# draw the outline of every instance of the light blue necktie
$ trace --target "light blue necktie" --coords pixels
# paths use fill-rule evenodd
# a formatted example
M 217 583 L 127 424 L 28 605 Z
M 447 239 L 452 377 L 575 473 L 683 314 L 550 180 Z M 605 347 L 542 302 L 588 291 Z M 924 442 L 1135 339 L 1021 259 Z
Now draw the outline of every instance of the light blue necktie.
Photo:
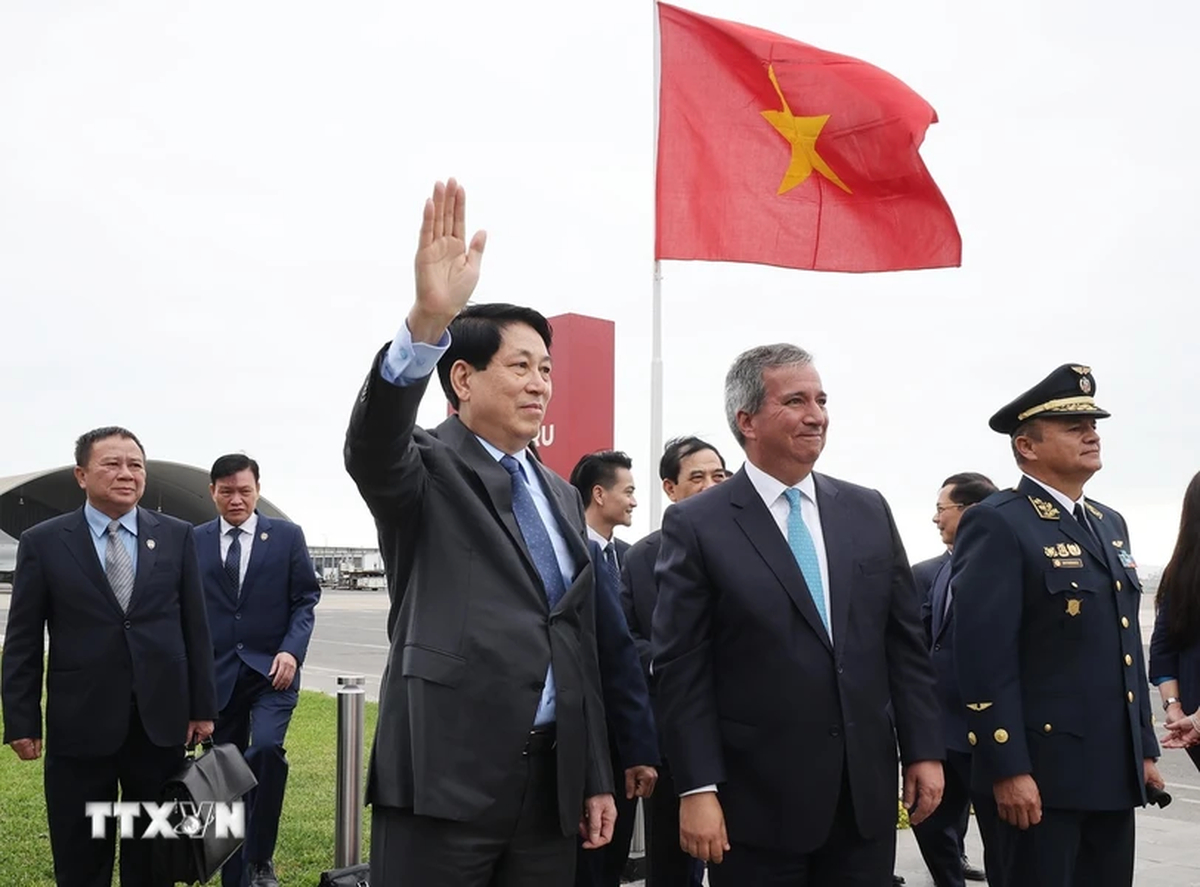
M 499 462 L 510 474 L 512 485 L 513 513 L 535 566 L 542 579 L 550 608 L 554 608 L 566 591 L 565 582 L 557 560 L 552 541 L 539 513 L 527 483 L 521 463 L 509 455 L 504 455 Z
M 829 623 L 825 605 L 823 585 L 817 553 L 813 539 L 802 517 L 801 508 L 801 492 L 795 489 L 788 489 L 783 492 L 790 506 L 787 524 L 788 543 L 794 557 L 803 575 L 818 613 L 828 631 Z

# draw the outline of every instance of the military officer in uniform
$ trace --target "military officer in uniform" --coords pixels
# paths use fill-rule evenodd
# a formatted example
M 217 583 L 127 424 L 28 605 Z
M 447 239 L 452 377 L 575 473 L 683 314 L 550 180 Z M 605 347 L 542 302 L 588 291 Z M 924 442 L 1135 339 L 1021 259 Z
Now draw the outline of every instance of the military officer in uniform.
M 999 817 L 998 848 L 1004 872 L 987 871 L 991 882 L 1016 887 L 1130 887 L 1134 864 L 1134 808 L 1146 804 L 1145 784 L 1161 787 L 1138 617 L 1141 588 L 1124 518 L 1112 508 L 1084 497 L 1083 486 L 1101 466 L 1097 420 L 1110 416 L 1094 400 L 1096 382 L 1088 366 L 1066 363 L 994 415 L 989 427 L 1008 436 L 1022 476 L 1017 488 L 996 493 L 963 515 L 955 542 L 951 569 L 957 609 L 957 668 L 973 754 L 973 786 L 994 796 Z

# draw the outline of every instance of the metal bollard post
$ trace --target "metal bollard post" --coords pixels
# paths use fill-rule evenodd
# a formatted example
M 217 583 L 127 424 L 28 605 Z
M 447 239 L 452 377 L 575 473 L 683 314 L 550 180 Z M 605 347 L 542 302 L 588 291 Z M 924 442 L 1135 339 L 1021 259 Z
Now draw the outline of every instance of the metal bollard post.
M 338 868 L 359 864 L 361 860 L 362 816 L 362 790 L 365 696 L 365 678 L 361 675 L 343 675 L 338 677 L 337 756 L 334 866 Z

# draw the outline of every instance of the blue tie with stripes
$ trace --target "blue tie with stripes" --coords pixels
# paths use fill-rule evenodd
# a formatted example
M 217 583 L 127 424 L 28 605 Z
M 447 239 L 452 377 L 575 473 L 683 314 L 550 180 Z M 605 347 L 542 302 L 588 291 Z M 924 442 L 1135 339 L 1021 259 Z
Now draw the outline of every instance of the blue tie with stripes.
M 510 473 L 512 485 L 513 512 L 535 566 L 543 582 L 550 608 L 553 609 L 566 591 L 564 579 L 548 532 L 537 509 L 520 463 L 510 455 L 504 455 L 499 462 Z
M 801 494 L 798 489 L 786 489 L 784 493 L 790 508 L 787 523 L 788 544 L 796 561 L 802 572 L 819 615 L 827 630 L 830 625 L 825 605 L 824 590 L 818 557 L 812 536 L 803 520 L 801 510 Z

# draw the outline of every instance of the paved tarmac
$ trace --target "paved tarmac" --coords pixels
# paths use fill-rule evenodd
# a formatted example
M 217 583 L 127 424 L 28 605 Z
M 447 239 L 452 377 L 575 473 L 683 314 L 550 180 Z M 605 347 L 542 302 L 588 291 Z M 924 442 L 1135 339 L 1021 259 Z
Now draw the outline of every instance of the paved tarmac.
M 336 694 L 338 674 L 364 674 L 368 699 L 378 700 L 379 678 L 385 665 L 388 649 L 386 626 L 388 599 L 386 593 L 326 590 L 317 609 L 316 624 L 303 674 L 304 687 Z M 1183 752 L 1166 751 L 1159 765 L 1174 801 L 1165 811 L 1154 808 L 1138 811 L 1137 865 L 1135 883 L 1140 887 L 1200 887 L 1200 775 Z M 903 875 L 910 887 L 933 887 L 910 830 L 898 834 L 896 873 Z M 1148 597 L 1143 601 L 1141 622 L 1144 643 L 1148 643 L 1153 620 L 1153 601 Z M 978 865 L 982 860 L 982 850 L 974 824 L 968 834 L 968 853 Z M 8 588 L 0 585 L 0 626 L 7 621 Z

